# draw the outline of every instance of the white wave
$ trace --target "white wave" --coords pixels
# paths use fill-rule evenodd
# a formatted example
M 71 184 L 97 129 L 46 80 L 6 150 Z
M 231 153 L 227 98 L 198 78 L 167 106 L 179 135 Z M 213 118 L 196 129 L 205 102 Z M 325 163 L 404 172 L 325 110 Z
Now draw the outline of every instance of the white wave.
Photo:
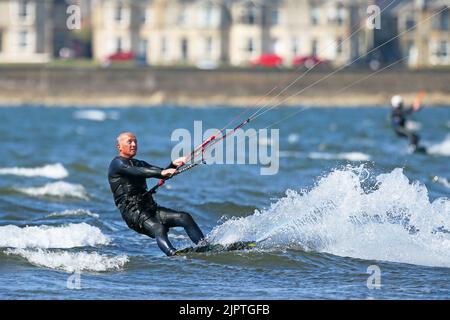
M 100 121 L 98 122 L 104 121 L 108 119 L 115 120 L 119 119 L 119 113 L 113 111 L 108 113 L 104 111 L 98 110 L 79 110 L 74 113 L 74 118 L 95 121 Z
M 17 188 L 15 189 L 21 192 L 33 196 L 51 196 L 63 198 L 64 197 L 71 197 L 83 199 L 88 200 L 88 194 L 82 185 L 77 184 L 73 184 L 62 181 L 57 181 L 59 182 L 49 183 L 43 186 L 39 187 Z
M 99 215 L 88 210 L 80 209 L 76 209 L 74 210 L 65 210 L 61 212 L 55 212 L 48 215 L 46 216 L 49 217 L 60 217 L 79 216 L 90 216 L 95 218 L 99 218 Z
M 25 248 L 70 248 L 87 246 L 106 245 L 111 241 L 103 234 L 100 229 L 85 223 L 79 224 L 70 224 L 62 226 L 49 226 L 45 225 L 25 227 L 22 228 L 14 225 L 0 226 L 0 247 Z
M 296 134 L 292 133 L 294 134 L 289 134 L 288 138 L 288 142 L 289 144 L 293 144 L 298 142 L 300 137 L 298 134 Z
M 442 177 L 436 176 L 434 177 L 433 178 L 433 182 L 438 183 L 445 186 L 445 187 L 450 188 L 450 183 L 448 179 Z
M 443 142 L 429 146 L 427 149 L 427 153 L 435 155 L 448 156 L 450 156 L 450 136 L 447 136 L 445 140 Z
M 411 130 L 412 131 L 417 131 L 421 129 L 422 128 L 422 124 L 419 122 L 414 121 L 410 120 L 406 122 L 406 125 L 407 129 Z
M 29 177 L 44 177 L 54 179 L 61 179 L 66 178 L 69 174 L 62 164 L 57 163 L 55 164 L 51 164 L 40 167 L 32 168 L 24 168 L 18 167 L 4 168 L 0 168 L 0 175 L 13 175 Z
M 96 121 L 103 121 L 107 119 L 107 116 L 105 112 L 104 111 L 96 110 L 84 110 L 82 111 L 77 111 L 74 113 L 74 117 L 77 119 L 82 119 Z
M 55 252 L 43 249 L 30 250 L 28 249 L 9 249 L 5 251 L 8 254 L 12 254 L 22 256 L 34 265 L 70 272 L 81 271 L 92 271 L 96 272 L 112 270 L 120 270 L 130 259 L 125 255 L 111 257 L 106 255 L 102 255 L 95 252 L 91 253 L 83 252 L 77 252 L 73 253 L 65 251 L 59 251 Z
M 401 169 L 396 169 L 389 173 L 380 175 L 369 185 L 369 176 L 359 169 L 350 168 L 343 170 L 335 170 L 325 177 L 320 179 L 315 187 L 308 192 L 287 191 L 286 196 L 271 205 L 268 209 L 244 218 L 234 218 L 214 228 L 207 237 L 211 242 L 224 244 L 242 240 L 259 240 L 264 248 L 295 246 L 308 251 L 324 252 L 336 255 L 363 259 L 389 261 L 431 266 L 450 267 L 450 200 L 446 198 L 439 198 L 430 203 L 426 187 L 416 182 L 411 184 Z
M 302 153 L 297 151 L 280 151 L 279 154 L 279 156 L 283 158 L 284 157 L 300 158 L 304 158 L 306 156 Z
M 336 160 L 340 160 L 359 161 L 369 161 L 371 156 L 363 153 L 357 152 L 337 153 L 337 154 L 321 152 L 312 152 L 307 155 L 311 159 Z

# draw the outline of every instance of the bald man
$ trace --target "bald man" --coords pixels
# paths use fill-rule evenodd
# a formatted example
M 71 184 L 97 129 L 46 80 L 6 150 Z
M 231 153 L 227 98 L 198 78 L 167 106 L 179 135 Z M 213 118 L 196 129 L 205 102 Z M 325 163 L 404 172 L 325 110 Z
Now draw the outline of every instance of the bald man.
M 138 149 L 136 136 L 131 132 L 123 132 L 117 138 L 117 148 L 119 155 L 112 160 L 109 168 L 108 177 L 109 182 L 114 198 L 115 203 L 121 213 L 122 217 L 130 228 L 139 233 L 147 235 L 152 238 L 155 238 L 159 247 L 168 257 L 176 254 L 176 249 L 173 247 L 168 238 L 168 229 L 174 227 L 183 227 L 192 241 L 196 244 L 201 241 L 204 237 L 203 233 L 195 222 L 190 214 L 162 207 L 155 202 L 152 196 L 147 190 L 147 186 L 146 179 L 150 178 L 165 179 L 169 178 L 176 172 L 176 168 L 182 165 L 186 162 L 186 158 L 182 157 L 171 162 L 169 166 L 164 169 L 149 164 L 145 161 L 134 159 Z

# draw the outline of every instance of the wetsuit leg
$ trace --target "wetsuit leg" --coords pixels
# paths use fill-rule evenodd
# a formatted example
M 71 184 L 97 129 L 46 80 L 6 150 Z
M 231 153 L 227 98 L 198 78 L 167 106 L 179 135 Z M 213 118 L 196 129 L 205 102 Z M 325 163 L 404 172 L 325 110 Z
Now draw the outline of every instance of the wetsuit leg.
M 185 212 L 178 211 L 158 206 L 157 213 L 158 220 L 160 220 L 164 226 L 171 227 L 183 227 L 191 240 L 197 245 L 204 237 L 202 232 L 190 214 Z
M 395 128 L 396 133 L 400 136 L 407 137 L 410 143 L 410 144 L 416 147 L 418 144 L 419 139 L 417 135 L 409 130 L 407 128 L 398 126 L 398 127 Z
M 158 246 L 167 256 L 171 256 L 175 254 L 176 250 L 169 241 L 168 236 L 168 227 L 165 226 L 154 216 L 145 220 L 142 225 L 142 233 L 143 233 L 153 238 L 155 238 Z

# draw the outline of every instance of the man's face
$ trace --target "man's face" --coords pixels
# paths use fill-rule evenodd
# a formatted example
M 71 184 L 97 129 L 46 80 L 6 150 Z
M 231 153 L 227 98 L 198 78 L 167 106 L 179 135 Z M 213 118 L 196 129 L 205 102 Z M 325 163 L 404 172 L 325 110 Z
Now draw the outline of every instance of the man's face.
M 117 146 L 120 156 L 127 158 L 132 158 L 136 155 L 137 151 L 137 140 L 135 136 L 131 134 L 125 134 L 121 136 L 120 135 L 119 140 Z

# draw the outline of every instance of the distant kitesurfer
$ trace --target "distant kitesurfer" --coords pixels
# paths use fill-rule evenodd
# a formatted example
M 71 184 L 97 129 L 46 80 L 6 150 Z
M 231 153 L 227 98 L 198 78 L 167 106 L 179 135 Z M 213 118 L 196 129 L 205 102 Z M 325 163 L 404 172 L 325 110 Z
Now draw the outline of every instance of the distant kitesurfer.
M 421 109 L 421 99 L 416 99 L 413 105 L 409 108 L 405 108 L 404 105 L 403 98 L 398 95 L 394 95 L 391 100 L 392 109 L 391 114 L 391 122 L 394 130 L 398 136 L 408 138 L 410 144 L 414 151 L 421 149 L 418 145 L 419 141 L 419 136 L 406 127 L 407 117 Z
M 171 256 L 176 254 L 176 249 L 173 247 L 168 238 L 168 229 L 174 227 L 183 227 L 192 241 L 197 244 L 205 237 L 199 227 L 193 219 L 191 215 L 185 212 L 177 211 L 159 206 L 154 200 L 151 193 L 147 191 L 147 186 L 146 179 L 151 178 L 166 179 L 171 177 L 176 173 L 176 168 L 182 165 L 186 162 L 186 158 L 182 157 L 173 161 L 165 169 L 151 165 L 144 161 L 140 160 L 134 159 L 138 149 L 136 136 L 130 132 L 123 132 L 117 138 L 117 147 L 119 155 L 114 158 L 109 166 L 108 179 L 114 198 L 115 203 L 121 213 L 122 217 L 130 228 L 137 232 L 156 239 L 157 245 L 166 255 Z

